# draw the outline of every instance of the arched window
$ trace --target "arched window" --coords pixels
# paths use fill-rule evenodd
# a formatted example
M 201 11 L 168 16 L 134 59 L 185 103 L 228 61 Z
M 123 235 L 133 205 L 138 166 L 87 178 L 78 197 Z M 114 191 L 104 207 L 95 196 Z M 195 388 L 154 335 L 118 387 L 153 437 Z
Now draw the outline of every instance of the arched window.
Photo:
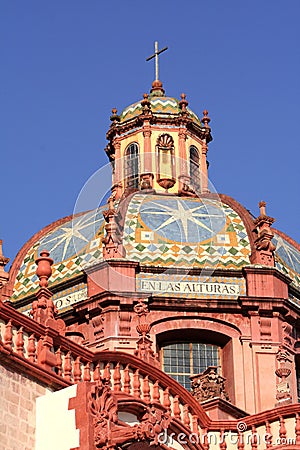
M 220 353 L 221 349 L 219 346 L 211 344 L 195 342 L 185 342 L 181 343 L 177 342 L 171 344 L 163 345 L 161 349 L 162 353 L 162 360 L 163 370 L 187 389 L 190 390 L 191 384 L 190 376 L 196 375 L 202 372 L 210 366 L 220 366 Z
M 126 148 L 125 155 L 124 166 L 125 184 L 127 188 L 137 189 L 139 185 L 139 155 L 138 146 L 136 143 L 132 143 Z
M 196 147 L 191 145 L 190 150 L 190 171 L 191 183 L 192 187 L 196 190 L 200 190 L 200 170 L 199 153 Z

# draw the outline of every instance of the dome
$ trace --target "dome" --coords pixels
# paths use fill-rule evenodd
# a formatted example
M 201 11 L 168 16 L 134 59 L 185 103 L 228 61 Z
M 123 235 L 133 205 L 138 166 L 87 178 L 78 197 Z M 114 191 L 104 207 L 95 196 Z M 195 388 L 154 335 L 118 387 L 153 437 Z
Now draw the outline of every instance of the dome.
M 163 96 L 156 96 L 149 99 L 152 113 L 161 117 L 170 117 L 170 115 L 178 116 L 181 111 L 179 104 L 180 101 L 176 98 Z M 139 101 L 130 105 L 123 110 L 120 115 L 120 123 L 130 120 L 142 114 L 142 105 L 141 101 Z M 201 122 L 198 116 L 188 107 L 187 108 L 188 113 L 193 122 L 200 126 L 201 126 Z
M 293 284 L 300 288 L 300 247 L 297 243 L 280 231 L 276 230 L 274 234 L 273 242 L 276 246 L 275 257 L 275 262 L 276 266 L 280 271 L 288 276 L 292 279 Z
M 153 82 L 150 97 L 146 93 L 144 96 L 150 103 L 151 112 L 155 116 L 163 118 L 167 118 L 178 117 L 182 112 L 182 106 L 184 103 L 184 110 L 188 113 L 188 117 L 196 124 L 201 127 L 201 122 L 198 116 L 188 107 L 188 103 L 185 99 L 185 94 L 181 94 L 181 101 L 173 97 L 166 97 L 161 81 L 157 80 Z M 131 120 L 143 113 L 143 100 L 134 103 L 124 109 L 119 116 L 121 123 Z
M 173 195 L 135 193 L 120 203 L 118 208 L 119 226 L 127 259 L 139 262 L 141 266 L 164 268 L 240 270 L 244 267 L 251 264 L 250 257 L 253 248 L 252 219 L 248 211 L 230 197 L 212 195 L 201 198 L 186 198 Z M 19 253 L 11 269 L 15 275 L 13 301 L 18 301 L 33 295 L 38 288 L 35 260 L 42 249 L 47 249 L 54 261 L 50 287 L 55 294 L 61 284 L 72 280 L 83 281 L 85 268 L 101 261 L 103 257 L 102 246 L 102 239 L 104 235 L 104 224 L 103 211 L 108 208 L 104 206 L 96 210 L 83 213 L 74 217 L 68 217 L 50 225 L 33 237 Z M 273 240 L 277 247 L 275 254 L 276 265 L 279 270 L 290 277 L 295 285 L 300 287 L 300 253 L 299 246 L 281 232 L 276 231 Z
M 83 266 L 87 264 L 92 264 L 98 261 L 102 256 L 102 248 L 101 237 L 104 233 L 104 221 L 103 212 L 105 206 L 96 210 L 87 212 L 74 216 L 69 216 L 53 223 L 34 235 L 20 251 L 13 264 L 11 270 L 15 274 L 14 289 L 12 300 L 18 300 L 30 296 L 36 292 L 38 288 L 38 276 L 35 274 L 36 268 L 35 260 L 43 249 L 48 250 L 54 262 L 52 269 L 52 275 L 49 284 L 50 288 L 54 288 L 62 283 L 82 276 L 83 272 Z

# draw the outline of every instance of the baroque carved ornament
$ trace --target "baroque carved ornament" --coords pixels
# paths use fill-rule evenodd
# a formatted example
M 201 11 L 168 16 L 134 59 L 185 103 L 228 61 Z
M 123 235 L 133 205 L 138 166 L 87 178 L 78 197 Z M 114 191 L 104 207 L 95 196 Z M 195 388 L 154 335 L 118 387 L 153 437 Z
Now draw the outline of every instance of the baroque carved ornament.
M 158 435 L 169 427 L 171 420 L 169 412 L 163 407 L 155 404 L 146 405 L 139 418 L 139 423 L 132 426 L 120 421 L 117 414 L 118 410 L 118 404 L 117 399 L 109 387 L 107 380 L 103 379 L 93 386 L 88 398 L 88 409 L 93 419 L 94 433 L 94 444 L 97 449 L 108 450 L 118 450 L 123 444 L 146 441 L 151 445 L 158 445 Z

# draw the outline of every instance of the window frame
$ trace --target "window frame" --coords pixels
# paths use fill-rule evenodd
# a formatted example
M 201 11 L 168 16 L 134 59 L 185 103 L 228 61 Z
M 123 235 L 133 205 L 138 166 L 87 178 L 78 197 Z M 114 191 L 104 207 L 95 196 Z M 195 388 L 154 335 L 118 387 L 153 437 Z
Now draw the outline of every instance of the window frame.
M 189 148 L 189 161 L 190 179 L 192 187 L 196 190 L 200 190 L 201 186 L 200 167 L 200 154 L 198 149 L 195 145 L 191 145 Z M 194 152 L 194 155 L 191 153 Z
M 139 187 L 140 161 L 139 146 L 136 142 L 132 142 L 125 147 L 124 158 L 124 173 L 125 187 L 128 189 L 138 189 Z M 131 151 L 134 147 L 135 152 Z

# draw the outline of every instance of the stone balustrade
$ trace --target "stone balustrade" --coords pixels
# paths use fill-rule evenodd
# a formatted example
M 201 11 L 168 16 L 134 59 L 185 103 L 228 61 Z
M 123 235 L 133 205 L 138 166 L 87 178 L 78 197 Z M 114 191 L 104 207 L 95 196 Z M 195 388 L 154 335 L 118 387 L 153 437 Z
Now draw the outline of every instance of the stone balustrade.
M 192 395 L 174 380 L 156 368 L 132 355 L 120 352 L 106 351 L 93 352 L 77 344 L 54 329 L 38 323 L 14 310 L 10 305 L 0 302 L 0 355 L 2 359 L 10 358 L 10 364 L 20 367 L 32 377 L 36 377 L 55 389 L 60 389 L 75 383 L 105 380 L 117 398 L 133 398 L 146 403 L 159 403 L 169 411 L 174 421 L 178 421 L 190 430 L 192 439 L 198 439 L 205 450 L 258 450 L 271 448 L 300 448 L 300 404 L 287 405 L 237 420 L 212 421 Z
M 300 448 L 300 404 L 294 404 L 292 405 L 284 406 L 268 411 L 246 417 L 237 421 L 220 421 L 212 422 L 204 434 L 201 435 L 201 442 L 203 443 L 205 450 L 231 450 L 263 450 L 271 448 Z

